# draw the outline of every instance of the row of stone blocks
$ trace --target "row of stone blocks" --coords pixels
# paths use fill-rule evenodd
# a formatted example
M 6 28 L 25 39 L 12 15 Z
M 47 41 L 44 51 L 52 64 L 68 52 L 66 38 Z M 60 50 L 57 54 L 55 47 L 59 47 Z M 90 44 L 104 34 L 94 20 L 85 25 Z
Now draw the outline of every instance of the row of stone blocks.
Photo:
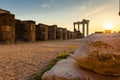
M 15 19 L 15 15 L 14 15 L 10 13 L 0 13 L 0 42 L 5 43 L 14 43 L 16 41 L 30 41 L 32 42 L 38 40 L 44 40 L 42 41 L 49 40 L 54 40 L 58 39 L 62 40 L 63 39 L 72 39 L 73 37 L 73 32 L 69 31 L 65 28 L 56 27 L 58 26 L 56 25 L 49 25 L 38 23 L 40 24 L 36 25 L 35 21 L 30 20 L 24 21 L 20 21 L 22 20 Z

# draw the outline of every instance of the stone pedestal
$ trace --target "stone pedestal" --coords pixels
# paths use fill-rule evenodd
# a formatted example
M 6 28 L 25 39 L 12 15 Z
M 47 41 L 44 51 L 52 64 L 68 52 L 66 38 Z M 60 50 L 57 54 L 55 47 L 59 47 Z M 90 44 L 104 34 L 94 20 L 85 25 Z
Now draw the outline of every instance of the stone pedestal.
M 48 26 L 48 39 L 51 40 L 56 40 L 56 35 L 57 25 L 50 25 L 52 26 Z
M 34 42 L 36 39 L 36 28 L 35 21 L 29 20 L 31 21 L 24 21 L 16 20 L 16 31 L 15 29 L 16 35 L 16 39 L 14 40 L 18 41 L 20 40 L 23 41 L 27 41 Z
M 74 39 L 74 33 L 72 32 L 70 32 L 71 39 Z
M 62 40 L 63 38 L 62 32 L 62 28 L 57 28 L 56 37 L 58 39 Z
M 44 24 L 38 24 L 36 27 L 36 40 L 40 40 L 44 41 L 48 40 L 48 26 Z
M 71 39 L 71 36 L 70 31 L 67 31 L 67 39 Z
M 14 43 L 15 35 L 15 18 L 13 14 L 7 13 L 0 13 L 0 42 L 7 43 Z
M 67 40 L 67 29 L 65 28 L 62 29 L 63 39 L 66 40 Z

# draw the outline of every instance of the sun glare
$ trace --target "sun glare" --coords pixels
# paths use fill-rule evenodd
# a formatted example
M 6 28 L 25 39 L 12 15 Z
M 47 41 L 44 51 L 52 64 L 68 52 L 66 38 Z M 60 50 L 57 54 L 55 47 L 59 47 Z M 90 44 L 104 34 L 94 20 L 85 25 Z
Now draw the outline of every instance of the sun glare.
M 112 30 L 113 26 L 113 24 L 111 23 L 107 23 L 107 25 L 106 23 L 104 27 L 105 29 L 106 30 Z

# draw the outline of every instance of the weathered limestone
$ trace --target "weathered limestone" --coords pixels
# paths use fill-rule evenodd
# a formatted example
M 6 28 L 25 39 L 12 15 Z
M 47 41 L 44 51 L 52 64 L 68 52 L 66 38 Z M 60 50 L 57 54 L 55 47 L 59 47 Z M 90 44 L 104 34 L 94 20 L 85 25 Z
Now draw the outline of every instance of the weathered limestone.
M 16 40 L 28 41 L 33 42 L 36 40 L 36 34 L 35 36 L 36 30 L 36 28 L 35 21 L 30 20 L 26 21 L 24 21 L 16 20 Z
M 67 29 L 65 28 L 62 29 L 63 39 L 66 40 L 67 40 Z
M 65 59 L 58 62 L 51 70 L 47 72 L 42 76 L 42 80 L 120 80 L 120 77 L 106 76 L 100 75 L 86 69 L 79 66 L 77 62 L 73 59 L 71 58 L 67 58 L 69 59 Z
M 58 39 L 62 40 L 63 38 L 62 28 L 58 27 L 60 28 L 57 28 L 56 37 Z
M 57 25 L 50 25 L 52 26 L 48 26 L 48 39 L 51 40 L 56 40 L 56 37 Z
M 79 48 L 78 48 L 73 56 L 75 58 L 79 65 L 83 67 L 93 71 L 100 74 L 105 75 L 120 76 L 120 46 L 119 48 L 120 44 L 120 34 L 116 34 L 118 33 L 114 34 L 94 34 L 87 37 L 85 39 Z
M 36 28 L 36 40 L 40 40 L 44 41 L 48 40 L 48 26 L 44 24 L 41 24 L 41 23 L 37 25 Z
M 6 12 L 2 12 L 0 11 L 1 12 L 0 15 L 0 42 L 7 43 L 14 43 L 15 35 L 15 17 L 12 13 L 11 15 L 9 12 L 4 13 Z

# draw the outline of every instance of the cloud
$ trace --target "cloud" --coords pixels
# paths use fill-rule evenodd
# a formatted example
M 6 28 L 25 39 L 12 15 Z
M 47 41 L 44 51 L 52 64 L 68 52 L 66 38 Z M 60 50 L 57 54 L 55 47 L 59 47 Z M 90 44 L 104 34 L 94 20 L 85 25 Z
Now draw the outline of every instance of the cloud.
M 101 13 L 100 14 L 103 12 L 107 12 L 106 11 L 109 7 L 110 6 L 106 6 L 102 5 L 102 6 L 93 7 L 93 9 L 91 6 L 91 9 L 87 11 L 86 17 L 89 17 L 93 15 Z
M 98 8 L 94 10 L 93 11 L 88 13 L 86 16 L 87 17 L 95 14 L 101 11 L 102 9 L 103 8 Z
M 45 3 L 46 4 L 44 4 L 40 7 L 45 8 L 50 8 L 51 6 L 50 5 Z

